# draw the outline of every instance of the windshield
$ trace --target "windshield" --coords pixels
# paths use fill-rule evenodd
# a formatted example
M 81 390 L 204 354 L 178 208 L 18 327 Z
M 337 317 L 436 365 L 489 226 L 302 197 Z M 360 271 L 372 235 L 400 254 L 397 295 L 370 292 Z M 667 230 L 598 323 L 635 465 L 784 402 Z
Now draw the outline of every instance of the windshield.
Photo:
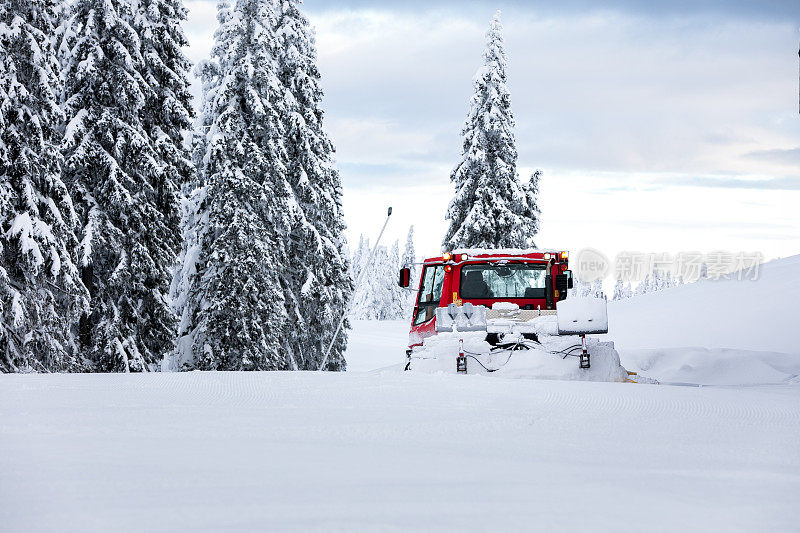
M 463 266 L 461 270 L 460 287 L 460 297 L 467 299 L 481 299 L 512 298 L 541 299 L 546 298 L 546 264 L 528 264 L 516 263 L 514 264 L 475 264 Z

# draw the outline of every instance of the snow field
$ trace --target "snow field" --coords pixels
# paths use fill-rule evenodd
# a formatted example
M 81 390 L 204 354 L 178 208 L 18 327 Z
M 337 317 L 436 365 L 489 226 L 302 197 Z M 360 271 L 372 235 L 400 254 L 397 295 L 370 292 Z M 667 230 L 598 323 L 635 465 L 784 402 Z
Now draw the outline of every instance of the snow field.
M 623 366 L 664 382 L 717 385 L 687 387 L 562 380 L 512 379 L 506 377 L 547 377 L 546 370 L 515 354 L 501 373 L 462 376 L 444 372 L 402 372 L 409 321 L 353 321 L 347 354 L 349 372 L 0 375 L 0 530 L 33 532 L 324 531 L 767 531 L 797 531 L 797 503 L 800 499 L 800 365 L 786 334 L 794 299 L 750 300 L 742 322 L 730 322 L 731 292 L 760 291 L 730 282 L 703 282 L 609 305 L 609 338 L 616 341 Z M 779 275 L 789 297 L 798 262 Z M 545 344 L 551 323 L 542 319 L 540 337 Z M 602 338 L 589 337 L 592 352 L 604 345 Z M 691 348 L 693 335 L 704 340 L 703 348 Z M 770 282 L 769 268 L 760 282 Z M 767 352 L 771 345 L 788 350 Z M 625 309 L 638 300 L 636 312 Z
M 347 361 L 347 371 L 352 372 L 371 371 L 388 367 L 397 367 L 401 369 L 405 362 L 405 351 L 408 345 L 408 337 L 410 326 L 410 319 L 378 321 L 366 320 L 354 320 L 350 319 L 351 329 L 348 335 L 348 342 L 346 355 Z
M 152 531 L 579 531 L 797 531 L 796 504 L 800 495 L 800 388 L 791 386 L 732 389 L 508 379 L 417 373 L 206 373 L 76 375 L 0 375 L 0 520 L 4 531 Z

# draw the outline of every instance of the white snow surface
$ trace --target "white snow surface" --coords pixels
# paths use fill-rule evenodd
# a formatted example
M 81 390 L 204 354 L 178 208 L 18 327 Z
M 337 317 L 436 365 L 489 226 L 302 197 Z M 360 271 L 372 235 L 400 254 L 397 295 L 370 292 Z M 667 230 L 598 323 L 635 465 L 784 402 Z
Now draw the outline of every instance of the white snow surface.
M 453 375 L 454 366 L 432 372 L 403 372 L 409 321 L 353 321 L 347 355 L 349 372 L 200 373 L 0 375 L 0 530 L 33 532 L 406 531 L 573 531 L 616 532 L 666 531 L 798 531 L 797 503 L 800 499 L 800 361 L 792 336 L 797 327 L 800 257 L 766 264 L 759 282 L 707 281 L 609 304 L 609 339 L 615 341 L 623 366 L 661 381 L 663 385 L 570 381 L 564 368 L 555 367 L 557 380 L 544 379 L 561 360 L 512 357 L 505 372 Z M 542 343 L 568 341 L 551 337 L 555 316 L 535 320 Z M 589 337 L 594 366 L 604 359 L 594 352 L 611 347 L 603 337 Z M 442 335 L 433 344 L 453 343 Z M 578 363 L 568 357 L 573 372 Z
M 708 384 L 738 384 L 779 383 L 797 381 L 800 371 L 800 255 L 769 262 L 761 266 L 757 280 L 706 280 L 608 303 L 609 333 L 606 338 L 613 340 L 625 367 L 660 380 Z
M 0 522 L 4 531 L 46 532 L 397 531 L 727 531 L 796 531 L 800 478 L 800 387 L 793 385 L 748 388 L 690 387 L 514 379 L 383 371 L 375 373 L 199 373 L 0 375 Z
M 512 311 L 519 310 L 519 305 L 515 303 L 509 302 L 494 302 L 491 307 L 492 310 L 503 311 Z
M 346 357 L 348 371 L 357 372 L 396 369 L 405 362 L 405 349 L 407 349 L 411 319 L 377 321 L 367 320 L 350 320 L 351 328 L 348 338 Z

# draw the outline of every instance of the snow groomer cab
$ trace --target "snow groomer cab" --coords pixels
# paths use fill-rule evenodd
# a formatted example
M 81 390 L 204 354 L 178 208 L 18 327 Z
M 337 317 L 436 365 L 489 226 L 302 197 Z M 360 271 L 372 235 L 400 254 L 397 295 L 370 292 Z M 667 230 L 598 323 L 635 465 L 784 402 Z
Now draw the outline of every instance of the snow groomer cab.
M 495 303 L 506 302 L 519 306 L 520 312 L 533 315 L 555 314 L 556 302 L 567 299 L 567 290 L 573 286 L 572 273 L 568 267 L 568 251 L 510 250 L 458 250 L 424 260 L 422 265 L 409 337 L 409 349 L 421 345 L 425 338 L 436 335 L 436 308 L 445 307 L 452 303 L 460 306 L 466 303 L 484 306 L 491 312 Z M 400 270 L 399 285 L 408 288 L 411 284 L 411 270 L 404 268 Z

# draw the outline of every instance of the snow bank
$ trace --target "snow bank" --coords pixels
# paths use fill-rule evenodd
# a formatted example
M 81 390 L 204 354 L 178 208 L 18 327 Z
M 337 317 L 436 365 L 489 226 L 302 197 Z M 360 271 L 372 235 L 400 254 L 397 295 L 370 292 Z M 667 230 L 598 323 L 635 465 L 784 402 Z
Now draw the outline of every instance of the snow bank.
M 706 280 L 632 298 L 608 303 L 609 333 L 606 338 L 614 341 L 625 367 L 664 382 L 670 381 L 709 384 L 748 384 L 793 382 L 800 372 L 800 255 L 762 264 L 757 280 Z
M 637 349 L 624 351 L 625 368 L 646 376 L 655 377 L 660 381 L 666 383 L 685 383 L 709 385 L 743 385 L 795 383 L 800 375 L 800 362 L 798 356 L 783 353 L 725 349 L 694 348 Z
M 737 280 L 702 281 L 614 302 L 609 302 L 609 336 L 620 350 L 656 348 L 672 348 L 693 346 L 790 353 L 800 356 L 800 255 L 763 264 L 757 281 Z

